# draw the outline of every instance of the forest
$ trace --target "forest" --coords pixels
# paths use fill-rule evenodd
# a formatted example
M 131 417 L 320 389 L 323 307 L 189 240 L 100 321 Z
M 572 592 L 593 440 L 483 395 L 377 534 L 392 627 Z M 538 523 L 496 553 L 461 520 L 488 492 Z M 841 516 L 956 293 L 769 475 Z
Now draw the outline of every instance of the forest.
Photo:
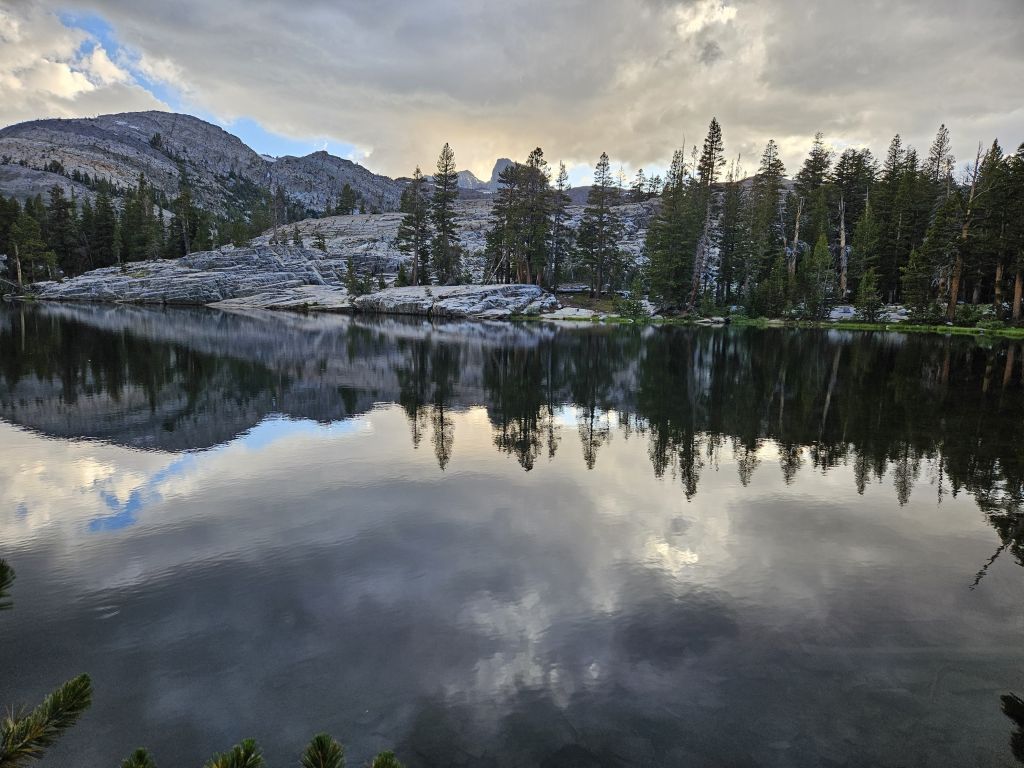
M 958 167 L 948 129 L 942 124 L 925 156 L 895 135 L 880 162 L 868 148 L 849 147 L 838 153 L 817 134 L 800 168 L 789 178 L 775 141 L 769 139 L 754 175 L 743 175 L 738 157 L 728 162 L 721 124 L 713 117 L 702 145 L 676 150 L 664 180 L 640 170 L 631 185 L 613 172 L 608 154 L 600 155 L 582 212 L 573 213 L 565 164 L 553 170 L 539 147 L 501 172 L 483 252 L 485 282 L 526 282 L 554 289 L 567 283 L 587 285 L 594 296 L 625 290 L 635 299 L 644 294 L 665 315 L 725 314 L 822 320 L 836 304 L 855 304 L 863 320 L 875 320 L 885 304 L 903 304 L 915 320 L 964 324 L 1021 322 L 1024 287 L 1024 145 L 1007 154 L 996 139 Z M 135 187 L 124 191 L 92 178 L 95 200 L 69 198 L 60 186 L 23 204 L 0 196 L 0 253 L 7 253 L 7 277 L 17 284 L 152 258 L 169 258 L 233 242 L 237 244 L 272 229 L 271 243 L 303 242 L 293 223 L 304 216 L 281 192 L 238 189 L 237 209 L 217 216 L 196 206 L 185 174 L 174 200 L 140 177 Z M 468 282 L 456 208 L 459 191 L 454 151 L 445 143 L 433 175 L 425 176 L 418 167 L 401 195 L 402 220 L 393 244 L 408 257 L 396 277 L 396 285 Z M 642 217 L 647 224 L 643 258 L 631 260 L 620 246 L 626 216 Z M 322 216 L 366 211 L 351 187 Z M 327 249 L 320 237 L 313 246 Z

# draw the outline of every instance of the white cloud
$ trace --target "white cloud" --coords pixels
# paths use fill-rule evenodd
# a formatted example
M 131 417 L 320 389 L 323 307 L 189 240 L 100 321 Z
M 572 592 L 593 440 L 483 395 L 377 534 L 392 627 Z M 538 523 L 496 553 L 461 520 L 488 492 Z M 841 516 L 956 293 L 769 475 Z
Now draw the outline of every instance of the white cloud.
M 1020 111 L 1005 89 L 1024 78 L 1024 8 L 1018 0 L 939 0 L 867 5 L 838 0 L 799 5 L 776 0 L 513 0 L 473 3 L 433 0 L 417 4 L 388 0 L 375 3 L 314 1 L 300 9 L 285 0 L 251 2 L 68 0 L 60 6 L 99 14 L 133 55 L 130 63 L 107 51 L 114 68 L 133 71 L 178 91 L 186 107 L 229 121 L 245 116 L 278 134 L 305 141 L 321 138 L 367 149 L 366 165 L 394 176 L 432 165 L 442 142 L 452 142 L 458 164 L 486 177 L 496 156 L 520 158 L 540 144 L 551 161 L 591 167 L 603 150 L 628 169 L 663 167 L 678 145 L 700 143 L 712 115 L 722 122 L 727 152 L 753 169 L 767 139 L 776 138 L 791 171 L 800 162 L 817 130 L 838 145 L 867 143 L 880 153 L 896 131 L 923 152 L 941 121 L 950 126 L 958 155 L 997 136 L 1009 147 L 1024 139 Z M 155 101 L 102 62 L 78 62 L 75 57 L 84 33 L 63 28 L 53 13 L 55 0 L 8 12 L 0 27 L 21 40 L 0 53 L 0 117 L 7 121 L 50 114 L 72 115 L 112 102 L 120 109 L 141 108 Z M 24 61 L 64 66 L 67 81 L 28 87 Z M 78 71 L 97 88 L 73 94 Z
M 65 27 L 54 13 L 35 4 L 0 5 L 0 123 L 7 124 L 44 117 L 72 117 L 96 114 L 101 112 L 159 108 L 165 106 L 152 95 L 134 83 L 129 73 L 111 59 L 107 51 L 84 31 Z

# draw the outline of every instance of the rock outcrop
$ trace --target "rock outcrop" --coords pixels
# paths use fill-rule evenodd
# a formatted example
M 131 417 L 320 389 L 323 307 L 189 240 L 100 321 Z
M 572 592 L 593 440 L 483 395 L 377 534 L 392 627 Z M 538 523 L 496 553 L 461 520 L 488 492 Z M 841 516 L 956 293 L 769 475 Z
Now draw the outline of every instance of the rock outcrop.
M 66 281 L 37 284 L 36 290 L 40 299 L 182 305 L 206 305 L 244 297 L 261 297 L 264 302 L 294 298 L 298 289 L 313 286 L 343 291 L 344 261 L 319 258 L 320 252 L 289 246 L 260 246 L 249 248 L 226 248 L 216 251 L 194 253 L 178 259 L 128 263 L 123 271 L 115 266 L 94 270 Z
M 392 288 L 355 298 L 353 303 L 358 311 L 374 313 L 421 315 L 440 318 L 473 317 L 483 319 L 503 319 L 515 315 L 538 315 L 558 308 L 558 303 L 554 296 L 535 285 L 505 284 L 487 285 L 432 286 Z
M 260 245 L 247 248 L 226 247 L 216 251 L 196 253 L 174 260 L 155 260 L 128 264 L 123 270 L 116 267 L 98 269 L 62 282 L 44 282 L 32 287 L 41 300 L 196 306 L 205 305 L 227 310 L 306 310 L 418 315 L 431 317 L 499 319 L 522 314 L 538 314 L 559 308 L 557 299 L 537 286 L 504 284 L 389 288 L 353 299 L 344 285 L 348 261 L 317 251 L 294 246 Z

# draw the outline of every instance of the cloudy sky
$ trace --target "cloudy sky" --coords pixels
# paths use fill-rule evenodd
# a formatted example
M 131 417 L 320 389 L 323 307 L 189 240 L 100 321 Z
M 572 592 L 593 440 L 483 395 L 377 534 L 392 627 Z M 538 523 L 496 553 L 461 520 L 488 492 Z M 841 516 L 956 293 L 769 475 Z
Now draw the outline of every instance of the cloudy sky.
M 504 0 L 217 0 L 0 0 L 0 123 L 154 108 L 185 111 L 220 123 L 262 153 L 301 154 L 324 147 L 389 175 L 407 175 L 415 163 L 430 166 L 444 140 L 452 142 L 459 165 L 486 177 L 496 156 L 522 157 L 539 144 L 551 160 L 564 160 L 581 180 L 602 150 L 631 172 L 638 167 L 663 168 L 675 147 L 699 143 L 713 114 L 723 125 L 726 149 L 751 171 L 768 137 L 779 141 L 788 167 L 796 167 L 818 129 L 837 147 L 868 144 L 879 154 L 896 131 L 924 151 L 941 121 L 950 126 L 958 158 L 967 160 L 980 140 L 1014 147 L 1024 139 L 1024 6 L 1021 0 L 836 0 Z

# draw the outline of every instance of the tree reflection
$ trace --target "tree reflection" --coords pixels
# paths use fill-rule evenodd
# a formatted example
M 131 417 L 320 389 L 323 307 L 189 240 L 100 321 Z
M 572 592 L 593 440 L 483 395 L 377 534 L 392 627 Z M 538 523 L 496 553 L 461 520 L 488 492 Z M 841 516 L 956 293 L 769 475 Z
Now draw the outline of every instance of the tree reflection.
M 0 417 L 41 431 L 181 449 L 201 447 L 234 437 L 275 411 L 325 421 L 361 414 L 380 401 L 398 403 L 408 418 L 413 447 L 429 439 L 440 469 L 450 466 L 460 411 L 485 406 L 493 445 L 529 472 L 544 455 L 553 460 L 564 437 L 559 424 L 574 420 L 580 452 L 564 458 L 601 473 L 604 449 L 618 432 L 624 440 L 644 440 L 654 476 L 672 478 L 687 499 L 697 494 L 707 468 L 733 462 L 741 487 L 776 465 L 784 483 L 800 483 L 799 473 L 846 467 L 859 494 L 878 482 L 889 482 L 896 504 L 906 505 L 925 471 L 939 495 L 970 493 L 1001 540 L 978 581 L 1006 551 L 1024 565 L 1024 458 L 1017 428 L 1024 416 L 1020 352 L 1014 342 L 879 333 L 654 327 L 465 326 L 355 320 L 271 324 L 219 313 L 119 314 L 119 310 L 20 308 L 0 310 Z M 137 318 L 157 318 L 144 333 Z

